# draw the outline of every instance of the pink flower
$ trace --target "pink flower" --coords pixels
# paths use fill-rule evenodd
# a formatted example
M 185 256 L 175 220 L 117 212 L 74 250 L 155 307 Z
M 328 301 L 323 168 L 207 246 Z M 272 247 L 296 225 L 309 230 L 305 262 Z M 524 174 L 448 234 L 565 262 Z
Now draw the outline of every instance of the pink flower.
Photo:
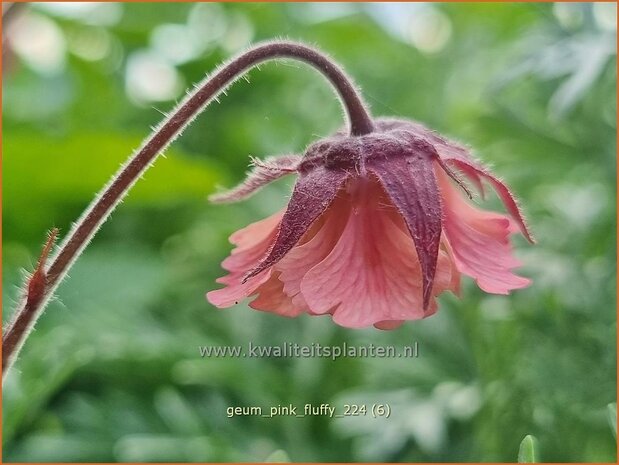
M 512 273 L 519 263 L 512 254 L 509 236 L 519 230 L 529 241 L 533 241 L 516 201 L 506 186 L 486 168 L 471 158 L 467 150 L 412 121 L 377 119 L 373 133 L 352 137 L 340 132 L 309 147 L 304 156 L 290 156 L 254 161 L 254 168 L 244 183 L 231 191 L 214 196 L 213 201 L 235 201 L 247 197 L 266 184 L 286 174 L 295 173 L 299 176 L 286 209 L 234 233 L 230 239 L 236 247 L 222 265 L 230 274 L 217 280 L 226 287 L 207 293 L 207 299 L 217 307 L 229 307 L 250 296 L 256 297 L 249 305 L 255 309 L 291 317 L 306 313 L 313 315 L 330 314 L 336 323 L 345 327 L 358 328 L 373 325 L 382 329 L 394 329 L 405 321 L 427 317 L 437 311 L 436 296 L 447 290 L 458 294 L 461 274 L 471 276 L 485 293 L 502 294 L 530 285 L 530 280 Z M 484 194 L 482 180 L 493 185 L 510 216 L 478 209 L 463 195 L 469 191 L 452 170 L 462 174 Z

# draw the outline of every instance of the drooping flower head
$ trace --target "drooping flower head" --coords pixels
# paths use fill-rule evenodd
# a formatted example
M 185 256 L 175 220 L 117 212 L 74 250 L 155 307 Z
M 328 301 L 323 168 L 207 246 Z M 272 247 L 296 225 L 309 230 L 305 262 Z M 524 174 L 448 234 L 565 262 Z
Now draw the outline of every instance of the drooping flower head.
M 480 288 L 487 293 L 504 294 L 529 285 L 530 280 L 512 273 L 519 263 L 512 254 L 509 236 L 520 231 L 529 241 L 533 240 L 517 203 L 507 186 L 479 162 L 473 159 L 465 148 L 412 121 L 377 118 L 373 133 L 352 137 L 342 132 L 310 145 L 303 156 L 287 156 L 254 161 L 254 167 L 243 184 L 229 191 L 213 196 L 212 201 L 226 202 L 244 199 L 266 184 L 287 174 L 299 175 L 290 200 L 285 210 L 234 233 L 230 239 L 236 247 L 222 265 L 230 274 L 217 280 L 226 287 L 207 293 L 208 300 L 218 307 L 229 307 L 248 297 L 256 297 L 249 305 L 253 308 L 286 316 L 330 314 L 336 323 L 345 327 L 358 328 L 372 325 L 384 329 L 393 329 L 405 321 L 427 317 L 437 310 L 436 296 L 447 289 L 459 294 L 460 274 L 474 278 Z M 469 201 L 470 192 L 459 176 L 464 176 L 484 195 L 484 180 L 493 186 L 510 215 L 480 210 Z

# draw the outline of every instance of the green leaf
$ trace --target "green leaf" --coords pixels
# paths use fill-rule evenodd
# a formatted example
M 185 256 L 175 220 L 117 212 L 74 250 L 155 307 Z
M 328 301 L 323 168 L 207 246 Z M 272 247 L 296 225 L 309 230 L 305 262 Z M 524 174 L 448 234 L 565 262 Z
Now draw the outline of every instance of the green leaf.
M 608 413 L 608 418 L 615 440 L 617 437 L 617 404 L 615 403 L 611 403 L 607 405 Z
M 531 435 L 525 436 L 520 445 L 518 456 L 518 463 L 536 463 L 539 461 L 537 439 Z
M 290 463 L 291 461 L 287 453 L 280 449 L 276 450 L 272 453 L 265 459 L 265 463 Z

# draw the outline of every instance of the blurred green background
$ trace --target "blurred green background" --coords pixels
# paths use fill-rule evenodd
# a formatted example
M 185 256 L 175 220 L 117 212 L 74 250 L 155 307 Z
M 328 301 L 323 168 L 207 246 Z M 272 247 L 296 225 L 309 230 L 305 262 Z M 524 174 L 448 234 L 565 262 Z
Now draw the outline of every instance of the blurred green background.
M 218 185 L 229 186 L 243 177 L 249 157 L 301 152 L 307 144 L 336 130 L 343 120 L 332 90 L 316 72 L 295 62 L 265 65 L 231 88 L 228 95 L 201 115 L 136 187 L 84 253 L 42 318 L 5 382 L 3 394 L 3 461 L 264 461 L 274 450 L 283 449 L 292 461 L 515 461 L 521 439 L 529 433 L 537 437 L 542 461 L 616 461 L 616 443 L 608 423 L 607 405 L 616 400 L 616 157 L 616 4 L 601 4 L 285 4 L 48 4 L 16 7 L 6 24 L 3 54 L 3 320 L 11 317 L 24 270 L 32 270 L 47 230 L 55 225 L 65 232 L 109 176 L 193 83 L 252 42 L 280 37 L 303 40 L 331 54 L 358 82 L 374 114 L 414 118 L 469 144 L 506 179 L 520 197 L 539 243 L 533 247 L 517 239 L 517 254 L 535 285 L 507 297 L 486 295 L 465 278 L 462 300 L 444 294 L 438 315 L 390 331 L 340 329 L 327 318 L 287 319 L 251 310 L 245 304 L 220 312 L 203 298 L 221 272 L 220 261 L 229 253 L 228 234 L 283 207 L 294 179 L 285 179 L 240 205 L 212 206 L 205 199 Z M 197 345 L 242 345 L 250 341 L 256 344 L 302 343 L 404 345 L 419 341 L 418 359 L 201 359 Z M 289 404 L 319 403 L 388 402 L 393 409 L 390 419 L 348 418 L 226 417 L 226 407 Z M 501 208 L 493 197 L 487 207 Z

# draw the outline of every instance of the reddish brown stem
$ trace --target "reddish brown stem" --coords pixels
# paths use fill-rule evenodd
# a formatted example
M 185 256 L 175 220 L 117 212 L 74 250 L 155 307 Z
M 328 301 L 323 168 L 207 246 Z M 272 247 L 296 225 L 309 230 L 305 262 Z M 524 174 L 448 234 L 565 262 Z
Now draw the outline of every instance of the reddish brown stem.
M 350 80 L 339 67 L 323 54 L 305 45 L 287 42 L 273 42 L 256 46 L 232 60 L 204 80 L 193 93 L 187 96 L 144 142 L 141 147 L 115 175 L 110 182 L 96 197 L 76 223 L 60 246 L 46 273 L 44 289 L 36 299 L 26 296 L 16 311 L 10 324 L 3 334 L 2 349 L 2 370 L 3 376 L 15 358 L 28 334 L 55 290 L 79 255 L 111 212 L 125 196 L 133 185 L 156 158 L 207 105 L 246 71 L 265 61 L 278 58 L 292 58 L 308 63 L 321 72 L 336 89 L 349 120 L 351 135 L 362 135 L 373 131 L 373 124 L 364 104 Z

